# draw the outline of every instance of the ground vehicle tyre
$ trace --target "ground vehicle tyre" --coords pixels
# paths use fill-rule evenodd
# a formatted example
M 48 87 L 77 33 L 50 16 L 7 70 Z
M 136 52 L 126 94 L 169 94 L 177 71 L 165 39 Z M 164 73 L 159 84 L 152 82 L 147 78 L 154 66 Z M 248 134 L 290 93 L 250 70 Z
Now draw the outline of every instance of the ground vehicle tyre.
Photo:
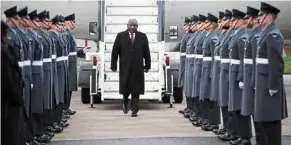
M 183 101 L 183 97 L 182 88 L 174 87 L 173 91 L 174 89 L 174 96 L 173 94 L 174 98 L 175 103 L 182 103 Z
M 163 94 L 162 98 L 162 102 L 165 103 L 170 103 L 170 95 Z
M 90 102 L 90 89 L 88 88 L 81 88 L 81 100 L 83 104 L 89 104 Z M 102 103 L 101 97 L 101 93 L 98 93 L 98 95 L 95 95 L 93 96 L 94 100 L 94 104 L 97 103 L 97 104 Z
M 102 103 L 101 97 L 101 93 L 98 93 L 98 95 L 95 95 L 94 98 L 94 103 L 100 104 L 101 103 Z
M 89 104 L 90 102 L 90 89 L 88 88 L 81 88 L 81 100 L 83 104 Z

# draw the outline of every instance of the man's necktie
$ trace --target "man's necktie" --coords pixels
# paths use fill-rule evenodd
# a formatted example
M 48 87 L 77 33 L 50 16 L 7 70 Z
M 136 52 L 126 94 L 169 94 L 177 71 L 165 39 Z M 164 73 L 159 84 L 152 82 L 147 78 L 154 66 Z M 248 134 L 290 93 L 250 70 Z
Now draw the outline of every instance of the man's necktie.
M 134 36 L 133 38 L 134 33 L 130 33 L 131 36 L 130 37 L 132 45 L 134 42 Z

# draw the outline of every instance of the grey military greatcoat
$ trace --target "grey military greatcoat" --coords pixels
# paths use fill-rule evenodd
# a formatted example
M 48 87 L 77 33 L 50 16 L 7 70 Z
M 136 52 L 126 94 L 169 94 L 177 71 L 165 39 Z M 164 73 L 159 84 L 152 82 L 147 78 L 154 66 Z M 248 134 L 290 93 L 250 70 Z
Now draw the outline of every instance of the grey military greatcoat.
M 52 69 L 52 85 L 51 83 L 52 89 L 52 96 L 53 102 L 51 103 L 55 104 L 59 104 L 60 101 L 58 83 L 59 78 L 58 80 L 57 62 L 56 60 L 57 56 L 56 53 L 57 55 L 57 50 L 56 45 L 58 44 L 57 35 L 55 32 L 51 31 L 48 32 L 48 33 L 50 37 L 52 45 L 52 65 L 51 63 Z
M 28 116 L 29 114 L 30 116 L 31 93 L 32 75 L 31 65 L 32 57 L 32 49 L 31 47 L 32 39 L 27 33 L 25 30 L 20 30 L 20 29 L 17 31 L 22 41 L 23 47 L 23 52 L 24 60 L 21 65 L 23 66 L 24 80 L 25 84 L 23 94 L 24 101 L 25 107 Z
M 240 29 L 234 31 L 236 31 L 229 44 L 229 56 L 230 60 L 229 73 L 229 94 L 228 111 L 236 111 L 241 110 L 242 96 L 242 90 L 239 86 L 239 82 L 243 82 L 243 65 L 244 53 L 245 43 L 247 39 L 248 35 L 245 27 Z
M 210 100 L 213 101 L 217 101 L 218 99 L 219 91 L 218 86 L 219 81 L 220 65 L 220 54 L 219 56 L 220 48 L 220 43 L 224 37 L 226 33 L 225 31 L 221 33 L 218 40 L 215 45 L 214 53 L 214 57 L 212 65 L 211 78 L 211 93 Z
M 52 93 L 51 85 L 52 77 L 51 79 L 52 68 L 52 64 L 51 66 L 52 60 L 52 45 L 49 36 L 44 32 L 40 32 L 38 33 L 42 36 L 41 39 L 43 46 L 43 88 L 44 104 L 44 108 L 47 109 L 52 109 Z
M 184 87 L 184 82 L 185 68 L 186 52 L 186 48 L 187 42 L 191 35 L 191 33 L 187 32 L 182 39 L 180 43 L 180 66 L 179 70 L 178 83 L 178 87 Z
M 77 54 L 77 46 L 74 35 L 73 35 L 71 31 L 67 30 L 68 34 L 69 48 L 68 47 L 69 55 L 69 62 L 68 66 L 69 78 L 69 91 L 76 91 L 78 90 L 77 77 L 77 63 L 78 59 Z
M 217 40 L 216 30 L 213 30 L 207 34 L 205 40 L 204 38 L 202 48 L 203 50 L 202 55 L 203 53 L 202 71 L 200 85 L 200 99 L 209 99 L 211 94 L 211 82 L 212 62 L 214 57 L 213 56 L 214 52 L 215 44 Z
M 185 86 L 185 96 L 187 97 L 191 97 L 193 80 L 193 69 L 194 65 L 193 63 L 194 53 L 194 49 L 193 44 L 196 38 L 199 34 L 199 32 L 194 32 L 190 37 L 187 42 L 186 49 L 186 53 L 185 72 L 185 82 L 184 80 Z
M 253 115 L 254 107 L 254 87 L 252 83 L 252 79 L 254 79 L 254 75 L 255 75 L 254 71 L 256 54 L 257 47 L 257 43 L 260 36 L 262 29 L 259 27 L 257 27 L 251 31 L 245 44 L 244 57 L 244 61 L 243 76 L 244 74 L 243 80 L 243 84 L 244 84 L 243 88 L 242 103 L 241 110 L 241 114 L 246 116 L 251 115 Z
M 219 83 L 219 93 L 218 104 L 221 108 L 222 107 L 228 106 L 229 92 L 229 61 L 230 63 L 229 56 L 229 52 L 228 45 L 229 47 L 229 42 L 232 36 L 233 30 L 229 30 L 226 35 L 223 39 L 220 45 L 220 66 Z
M 284 69 L 284 62 L 282 56 L 284 45 L 284 39 L 280 31 L 275 24 L 272 24 L 266 28 L 265 28 L 261 35 L 258 43 L 256 63 L 256 70 L 255 93 L 255 99 L 254 120 L 258 122 L 263 122 L 281 120 L 287 118 L 287 109 L 286 94 L 285 90 L 283 77 Z M 279 91 L 271 96 L 268 90 L 276 90 Z
M 192 74 L 194 79 L 192 89 L 192 97 L 196 97 L 200 95 L 200 82 L 201 78 L 202 66 L 203 59 L 202 50 L 203 40 L 204 40 L 207 33 L 206 31 L 201 31 L 199 35 L 195 40 L 194 46 L 195 50 L 195 62 L 194 66 L 195 68 L 193 73 Z
M 38 33 L 35 31 L 31 31 L 29 30 L 28 32 L 32 38 L 33 39 L 32 44 L 33 55 L 32 53 L 33 60 L 32 63 L 32 80 L 33 86 L 31 94 L 31 112 L 33 113 L 42 114 L 43 112 L 44 107 L 43 86 L 43 46 L 41 40 L 40 42 L 40 37 Z

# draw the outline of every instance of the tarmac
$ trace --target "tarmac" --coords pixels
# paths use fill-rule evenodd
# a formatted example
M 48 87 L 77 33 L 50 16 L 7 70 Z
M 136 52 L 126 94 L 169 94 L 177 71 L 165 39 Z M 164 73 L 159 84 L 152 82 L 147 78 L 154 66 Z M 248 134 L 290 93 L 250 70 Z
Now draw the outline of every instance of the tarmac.
M 188 120 L 178 113 L 179 110 L 185 107 L 185 101 L 181 104 L 174 104 L 174 108 L 168 108 L 169 104 L 159 103 L 161 102 L 154 103 L 146 101 L 141 101 L 139 116 L 135 118 L 130 117 L 130 114 L 124 115 L 121 108 L 121 101 L 106 101 L 101 104 L 95 104 L 95 108 L 89 108 L 89 104 L 81 104 L 80 90 L 73 93 L 71 107 L 72 109 L 77 111 L 77 113 L 69 119 L 70 126 L 61 133 L 56 135 L 53 141 L 48 145 L 226 145 L 230 143 L 226 142 L 222 142 L 211 132 L 207 132 L 203 131 L 199 128 L 194 127 Z M 291 118 L 287 118 L 283 122 L 282 128 L 284 137 L 283 138 L 283 145 L 291 145 Z M 287 95 L 288 108 L 288 112 L 291 112 L 291 91 L 288 91 Z M 286 90 L 291 90 L 291 77 L 285 77 L 286 86 Z

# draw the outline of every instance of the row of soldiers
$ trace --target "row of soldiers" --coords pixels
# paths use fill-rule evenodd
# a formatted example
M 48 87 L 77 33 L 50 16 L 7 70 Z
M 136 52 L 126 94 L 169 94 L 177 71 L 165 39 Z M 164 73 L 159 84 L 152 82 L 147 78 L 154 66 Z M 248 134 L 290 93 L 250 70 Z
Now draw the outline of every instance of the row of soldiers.
M 228 141 L 233 145 L 251 145 L 252 132 L 251 119 L 253 117 L 257 145 L 281 145 L 281 138 L 282 134 L 281 125 L 281 120 L 287 118 L 287 111 L 286 96 L 283 79 L 284 65 L 284 39 L 280 31 L 274 23 L 280 11 L 279 9 L 267 3 L 262 2 L 260 10 L 248 6 L 246 13 L 236 9 L 228 10 L 224 12 L 219 12 L 219 18 L 209 13 L 207 17 L 203 15 L 195 16 L 194 14 L 191 19 L 185 18 L 184 30 L 187 32 L 181 42 L 180 51 L 181 66 L 179 72 L 179 87 L 183 87 L 183 92 L 186 98 L 187 107 L 179 112 L 183 114 L 185 118 L 189 118 L 193 125 L 205 131 L 211 131 L 219 136 L 217 137 L 224 141 Z M 221 113 L 222 117 L 223 128 L 218 129 L 221 122 Z
M 9 44 L 11 55 L 17 60 L 23 84 L 22 92 L 23 108 L 23 119 L 12 109 L 6 109 L 5 126 L 10 127 L 10 131 L 14 134 L 15 138 L 11 138 L 10 134 L 7 135 L 9 139 L 4 145 L 18 145 L 29 144 L 34 145 L 47 143 L 54 137 L 55 133 L 61 133 L 69 124 L 68 119 L 77 112 L 70 110 L 70 106 L 72 91 L 77 91 L 77 50 L 75 39 L 72 31 L 75 27 L 75 13 L 66 17 L 58 15 L 50 19 L 49 11 L 43 11 L 39 13 L 35 9 L 28 14 L 28 6 L 18 10 L 15 6 L 4 11 L 6 18 L 5 22 L 10 27 L 9 32 L 10 37 Z M 20 136 L 15 135 L 21 133 Z

